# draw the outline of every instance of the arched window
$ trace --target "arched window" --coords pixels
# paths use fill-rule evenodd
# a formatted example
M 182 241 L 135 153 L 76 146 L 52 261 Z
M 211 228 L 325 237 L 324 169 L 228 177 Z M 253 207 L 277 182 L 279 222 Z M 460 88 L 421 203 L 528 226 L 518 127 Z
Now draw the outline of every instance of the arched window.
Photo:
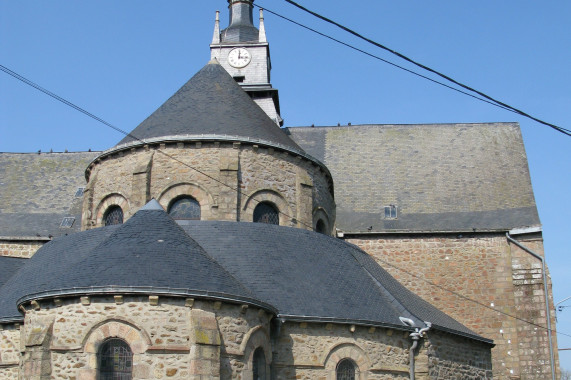
M 123 211 L 121 207 L 114 205 L 116 206 L 111 206 L 105 213 L 103 220 L 104 220 L 104 225 L 107 226 L 111 225 L 122 224 L 123 222 Z
M 176 199 L 171 203 L 168 209 L 168 213 L 173 219 L 182 220 L 200 220 L 201 214 L 200 205 L 198 201 L 192 197 L 188 196 L 184 196 Z
M 316 224 L 315 231 L 322 234 L 326 234 L 326 227 L 325 222 L 321 219 L 319 219 Z
M 132 380 L 133 354 L 128 344 L 122 340 L 114 338 L 104 342 L 100 348 L 98 354 L 98 380 Z
M 336 380 L 355 380 L 355 375 L 356 371 L 355 369 L 355 365 L 352 360 L 348 359 L 343 359 L 338 363 L 336 371 Z
M 263 223 L 279 225 L 279 213 L 276 207 L 272 203 L 266 202 L 261 202 L 255 207 L 253 215 L 253 221 L 259 223 Z
M 266 363 L 264 351 L 262 347 L 258 347 L 255 351 L 253 357 L 253 380 L 266 380 Z

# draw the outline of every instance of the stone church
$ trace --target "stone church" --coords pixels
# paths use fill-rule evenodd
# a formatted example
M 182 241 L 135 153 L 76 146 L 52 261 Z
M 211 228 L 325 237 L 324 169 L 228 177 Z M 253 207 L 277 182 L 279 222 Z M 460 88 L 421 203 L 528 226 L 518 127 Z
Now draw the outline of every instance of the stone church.
M 116 145 L 103 152 L 47 153 L 0 153 L 0 379 L 447 379 L 547 379 L 559 367 L 550 279 L 544 264 L 542 234 L 520 129 L 516 123 L 401 125 L 366 125 L 283 128 L 278 92 L 270 83 L 271 60 L 262 12 L 257 28 L 253 21 L 253 0 L 229 0 L 229 26 L 222 30 L 217 12 L 209 62 L 176 93 Z

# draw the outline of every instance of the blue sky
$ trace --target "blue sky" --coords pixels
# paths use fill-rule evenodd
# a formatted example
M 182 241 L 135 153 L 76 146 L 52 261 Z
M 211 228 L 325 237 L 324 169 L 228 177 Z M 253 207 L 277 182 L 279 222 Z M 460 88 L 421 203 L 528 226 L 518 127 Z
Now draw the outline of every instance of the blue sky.
M 159 106 L 208 61 L 215 9 L 222 10 L 222 26 L 227 24 L 226 0 L 160 2 L 148 0 L 48 1 L 0 1 L 0 63 L 118 127 L 130 131 Z M 433 84 L 320 37 L 266 13 L 266 28 L 271 48 L 273 86 L 279 89 L 282 114 L 286 126 L 354 124 L 365 123 L 427 123 L 516 121 L 520 123 L 525 144 L 538 208 L 543 225 L 547 260 L 553 280 L 555 303 L 571 295 L 571 262 L 568 245 L 571 205 L 568 191 L 571 187 L 571 139 L 547 127 Z M 305 5 L 352 28 L 369 37 L 469 85 L 546 121 L 571 129 L 571 58 L 570 39 L 571 2 L 541 2 L 525 0 L 439 1 L 434 2 L 367 0 L 360 1 L 300 0 Z M 0 152 L 13 152 L 102 150 L 111 147 L 123 138 L 120 134 L 0 72 Z M 412 67 L 394 57 L 307 15 L 281 0 L 256 0 L 259 4 L 406 67 Z M 571 335 L 571 307 L 559 313 L 558 331 Z M 571 369 L 571 351 L 560 352 L 561 365 Z M 559 348 L 571 348 L 571 338 L 559 335 Z

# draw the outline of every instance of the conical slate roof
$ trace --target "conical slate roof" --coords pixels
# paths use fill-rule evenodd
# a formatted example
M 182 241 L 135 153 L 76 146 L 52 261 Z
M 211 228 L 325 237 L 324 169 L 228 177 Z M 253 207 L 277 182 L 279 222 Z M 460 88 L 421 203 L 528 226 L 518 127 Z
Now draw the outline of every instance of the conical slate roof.
M 281 147 L 296 152 L 304 151 L 283 131 L 266 114 L 247 94 L 218 62 L 213 60 L 205 66 L 168 100 L 137 127 L 132 131 L 130 135 L 121 140 L 116 148 L 124 144 L 138 143 L 137 139 L 147 141 L 189 140 L 200 138 L 224 139 L 238 141 L 249 141 Z
M 222 267 L 211 258 L 156 202 L 146 205 L 124 224 L 91 230 L 53 240 L 38 251 L 21 270 L 16 273 L 5 286 L 0 289 L 0 320 L 17 318 L 19 314 L 16 308 L 18 300 L 79 294 L 124 293 L 165 294 L 225 298 L 229 297 L 235 300 L 257 304 L 250 291 L 240 284 Z
M 491 343 L 410 292 L 383 269 L 368 255 L 357 247 L 335 238 L 300 229 L 256 223 L 211 221 L 182 221 L 178 224 L 154 201 L 139 211 L 123 225 L 99 228 L 56 239 L 43 247 L 0 290 L 0 322 L 21 320 L 16 305 L 32 299 L 90 294 L 159 294 L 177 296 L 203 297 L 260 306 L 283 320 L 350 323 L 410 330 L 401 322 L 400 317 L 409 318 L 419 327 L 427 320 L 437 329 Z

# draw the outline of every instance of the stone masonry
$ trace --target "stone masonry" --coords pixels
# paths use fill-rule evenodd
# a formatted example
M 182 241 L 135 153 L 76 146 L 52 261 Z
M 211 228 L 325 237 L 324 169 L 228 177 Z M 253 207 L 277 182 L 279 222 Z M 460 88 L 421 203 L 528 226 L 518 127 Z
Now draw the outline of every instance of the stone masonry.
M 166 144 L 136 148 L 116 153 L 111 161 L 104 155 L 87 169 L 89 181 L 85 191 L 83 211 L 83 229 L 101 226 L 104 214 L 108 207 L 116 204 L 122 208 L 126 219 L 153 197 L 166 208 L 172 200 L 181 195 L 191 195 L 200 203 L 203 220 L 252 221 L 253 210 L 259 201 L 268 201 L 277 206 L 280 212 L 280 224 L 312 229 L 319 214 L 330 232 L 335 220 L 335 205 L 333 200 L 331 178 L 320 166 L 304 158 L 275 149 L 237 143 L 229 144 L 195 142 Z
M 45 241 L 27 240 L 0 240 L 0 256 L 16 257 L 21 258 L 28 258 L 32 257 L 35 252 L 45 243 Z
M 545 305 L 540 262 L 518 248 L 508 244 L 505 234 L 482 233 L 465 236 L 455 234 L 366 236 L 346 239 L 363 249 L 371 255 L 400 282 L 412 291 L 482 336 L 494 340 L 495 346 L 492 350 L 494 379 L 534 379 L 545 378 L 550 372 L 546 327 Z M 542 240 L 533 238 L 530 245 L 538 253 L 543 254 Z M 554 329 L 554 314 L 552 324 Z

